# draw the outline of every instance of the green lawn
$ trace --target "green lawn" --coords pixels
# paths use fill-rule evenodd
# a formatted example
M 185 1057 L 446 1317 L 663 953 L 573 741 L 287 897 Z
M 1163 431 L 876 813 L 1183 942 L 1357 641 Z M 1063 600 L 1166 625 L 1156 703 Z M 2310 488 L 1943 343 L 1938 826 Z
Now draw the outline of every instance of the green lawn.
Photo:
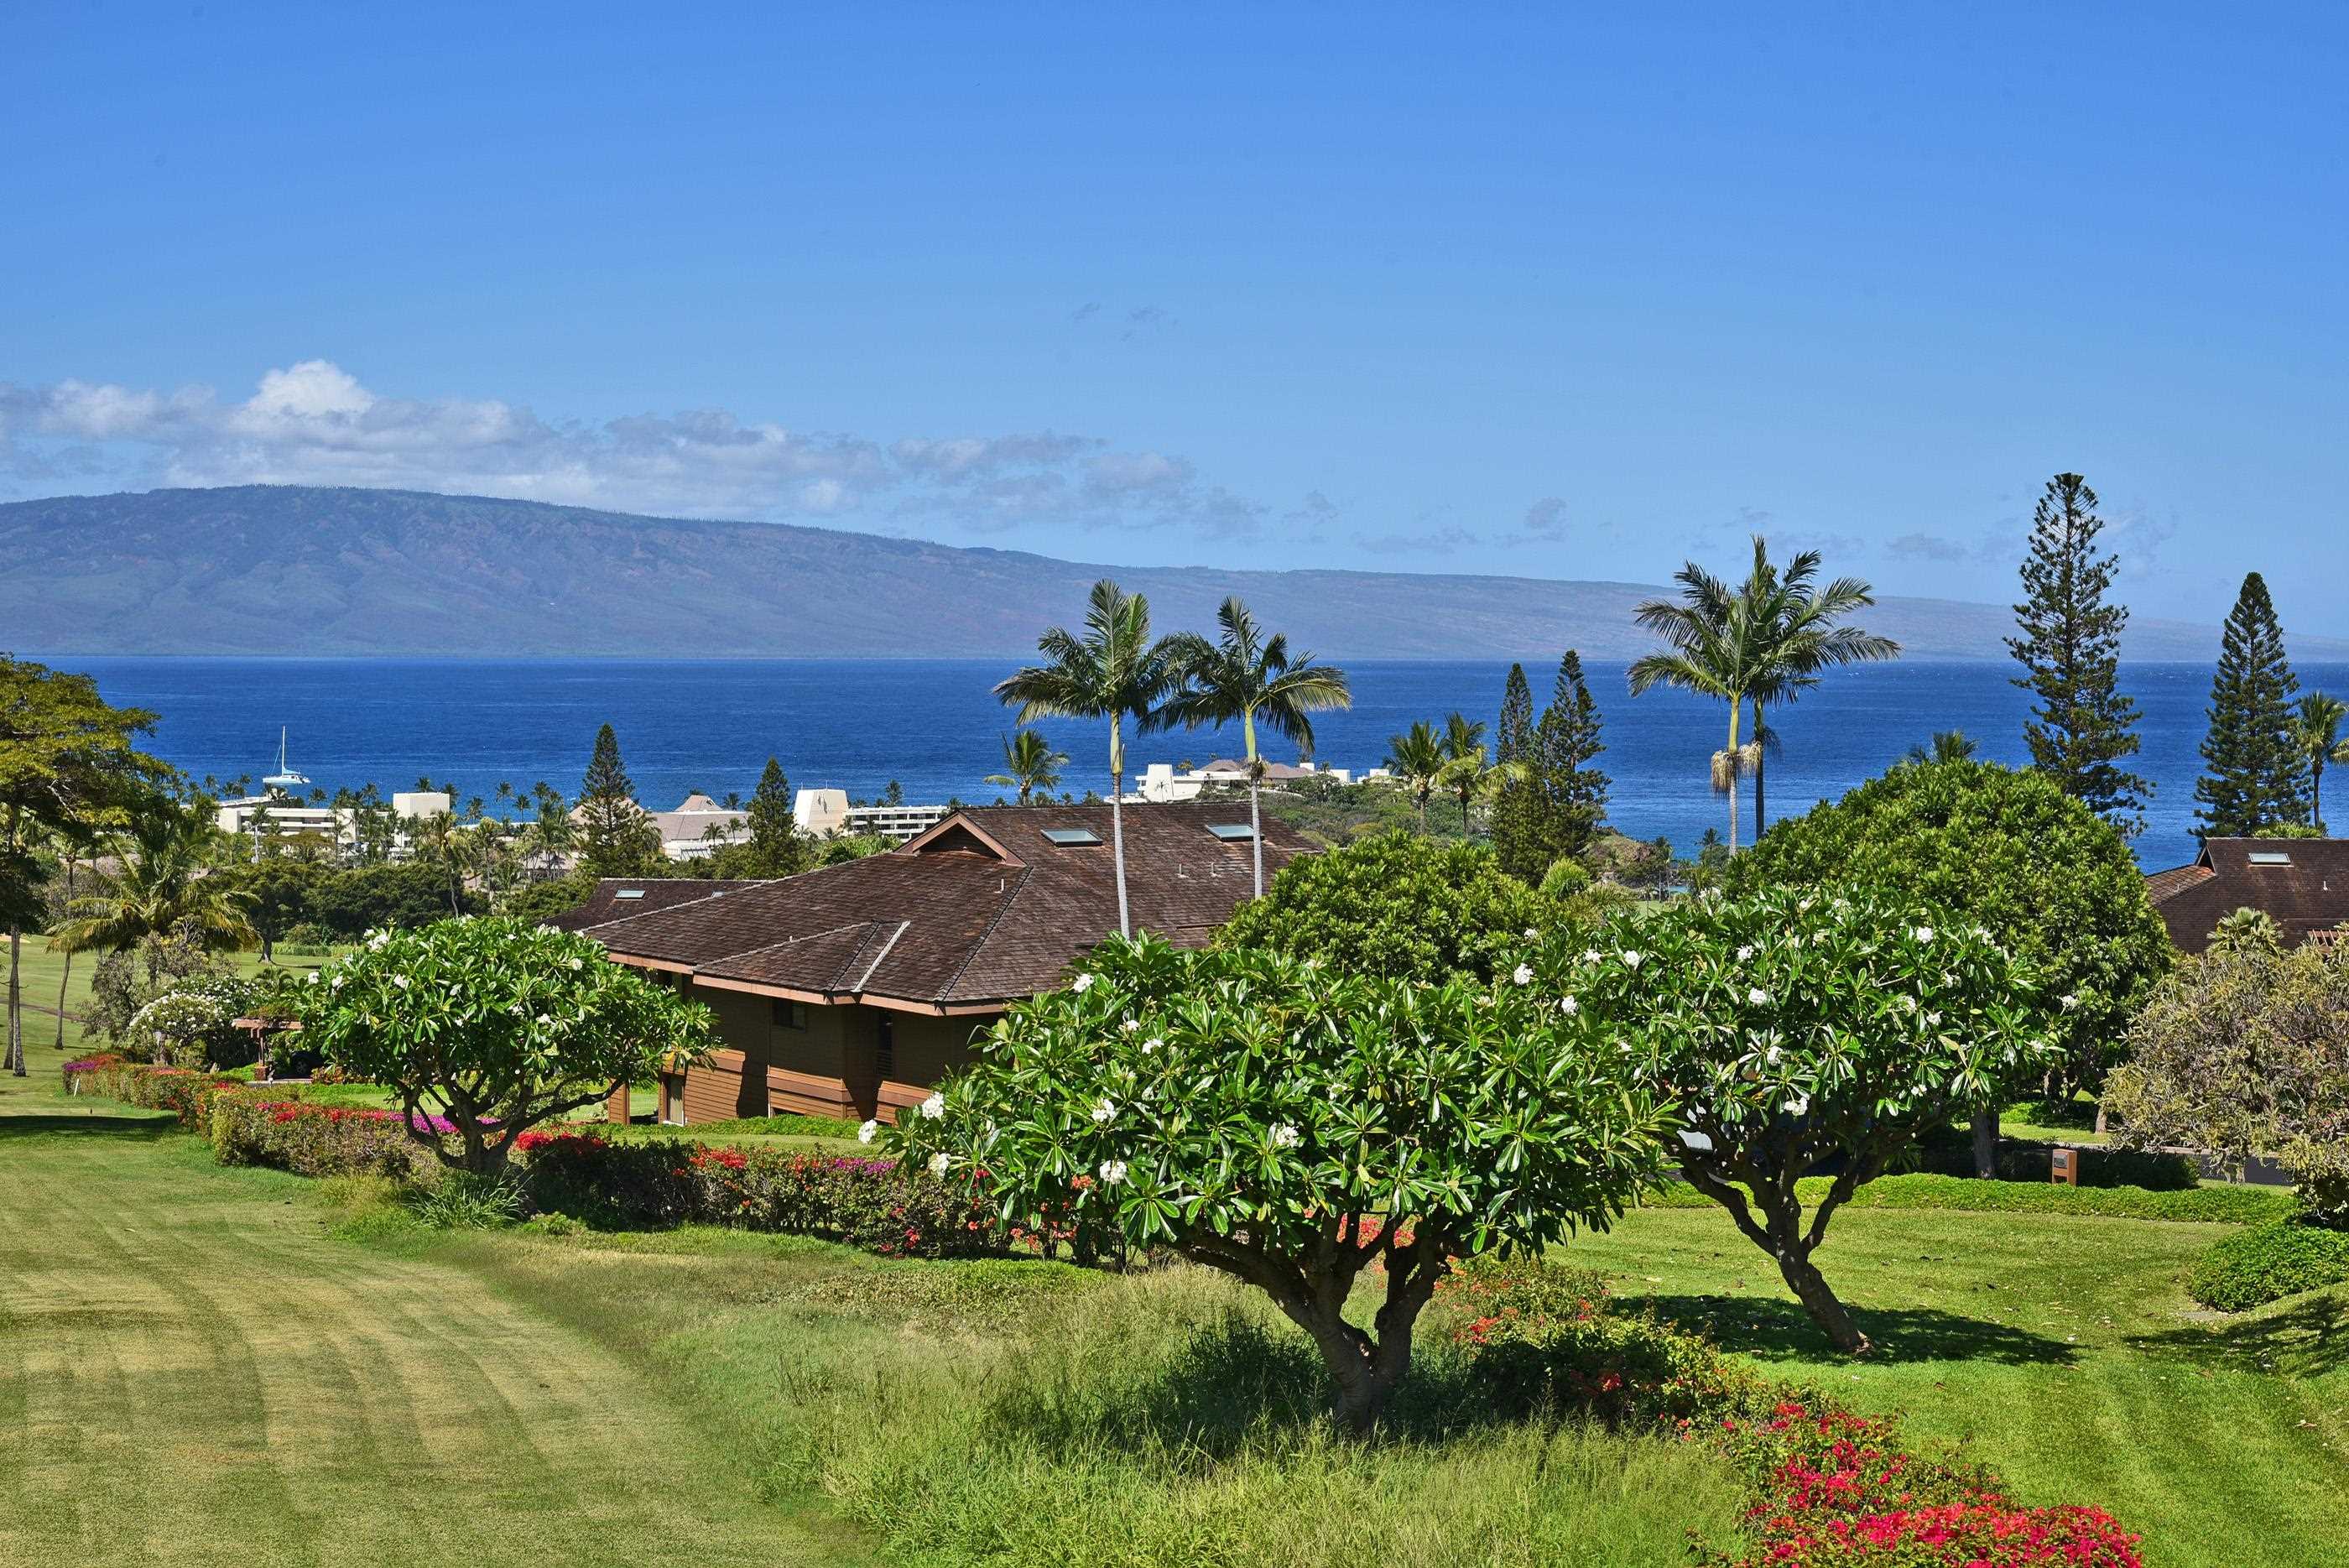
M 273 1173 L 215 1168 L 201 1145 L 144 1115 L 55 1096 L 50 1074 L 0 1084 L 0 1563 L 42 1568 L 109 1562 L 164 1564 L 834 1563 L 856 1561 L 855 1542 L 759 1495 L 751 1453 L 601 1343 L 454 1262 L 358 1247 L 326 1235 L 311 1184 Z
M 50 1075 L 0 1086 L 0 1562 L 854 1562 L 864 1550 L 922 1563 L 1410 1565 L 1678 1563 L 1689 1526 L 1725 1542 L 1738 1499 L 1701 1452 L 1538 1424 L 1491 1422 L 1459 1406 L 1439 1324 L 1423 1337 L 1426 1371 L 1402 1439 L 1366 1450 L 1333 1441 L 1301 1411 L 1314 1380 L 1297 1337 L 1245 1291 L 1189 1268 L 1119 1278 L 1037 1263 L 891 1263 L 808 1241 L 695 1230 L 656 1235 L 429 1234 L 362 1190 L 338 1241 L 313 1184 L 212 1166 L 191 1139 L 52 1092 Z M 1870 1412 L 1902 1412 L 1918 1437 L 1967 1440 L 2031 1502 L 2097 1502 L 2143 1532 L 2165 1568 L 2349 1562 L 2349 1286 L 2226 1321 L 2191 1311 L 2178 1279 L 2223 1225 L 2081 1216 L 1874 1208 L 1840 1214 L 1820 1261 L 1886 1353 L 1859 1366 L 1829 1355 L 1761 1256 L 1712 1209 L 1643 1210 L 1568 1253 L 1767 1366 Z
M 1850 1210 L 1835 1216 L 1819 1263 L 1886 1354 L 1857 1366 L 1837 1359 L 1794 1303 L 1767 1260 L 1713 1210 L 1638 1210 L 1609 1235 L 1577 1239 L 1570 1254 L 1613 1275 L 1622 1294 L 1651 1297 L 1662 1311 L 1775 1367 L 1869 1409 L 1904 1412 L 1913 1431 L 1971 1442 L 2029 1501 L 2101 1503 L 2149 1538 L 2160 1564 L 2339 1564 L 2349 1558 L 2349 1289 L 2334 1289 L 2226 1322 L 2197 1311 L 2179 1286 L 2188 1263 L 2230 1226 L 2065 1216 Z

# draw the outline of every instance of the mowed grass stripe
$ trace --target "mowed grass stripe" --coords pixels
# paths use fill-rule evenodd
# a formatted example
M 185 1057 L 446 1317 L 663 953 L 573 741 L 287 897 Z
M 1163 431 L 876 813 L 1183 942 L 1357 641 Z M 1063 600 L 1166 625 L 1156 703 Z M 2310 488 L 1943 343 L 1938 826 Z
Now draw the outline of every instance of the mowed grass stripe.
M 295 1179 L 212 1168 L 191 1139 L 100 1129 L 12 1133 L 7 1110 L 52 1115 L 69 1107 L 19 1092 L 0 1099 L 0 1281 L 5 1293 L 0 1442 L 0 1562 L 32 1565 L 114 1560 L 179 1565 L 477 1563 L 792 1563 L 843 1561 L 836 1532 L 820 1540 L 756 1497 L 751 1475 L 610 1352 L 457 1268 L 329 1240 Z

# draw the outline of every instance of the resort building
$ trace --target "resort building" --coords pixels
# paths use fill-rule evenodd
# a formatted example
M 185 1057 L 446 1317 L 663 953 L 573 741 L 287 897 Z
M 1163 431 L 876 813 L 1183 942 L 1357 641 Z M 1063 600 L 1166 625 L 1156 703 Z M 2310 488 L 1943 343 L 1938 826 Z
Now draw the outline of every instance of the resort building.
M 1245 790 L 1249 778 L 1246 760 L 1224 758 L 1178 774 L 1174 763 L 1148 763 L 1128 797 L 1155 804 L 1195 800 L 1211 790 Z M 1344 785 L 1354 781 L 1350 770 L 1266 762 L 1260 783 L 1263 788 L 1278 788 L 1316 778 Z
M 1055 986 L 1073 961 L 1118 929 L 1107 805 L 960 809 L 892 851 L 787 878 L 742 884 L 606 881 L 585 908 L 555 921 L 599 940 L 614 961 L 653 971 L 713 1010 L 725 1044 L 708 1064 L 665 1076 L 658 1099 L 663 1122 L 705 1122 L 789 1111 L 885 1121 L 920 1100 L 1009 1002 Z M 1251 846 L 1245 814 L 1224 803 L 1128 807 L 1123 817 L 1132 924 L 1184 946 L 1201 946 L 1251 889 Z M 1285 825 L 1265 822 L 1267 875 L 1311 847 Z
M 2240 909 L 2257 909 L 2274 919 L 2288 947 L 2312 940 L 2328 940 L 2349 918 L 2349 839 L 2211 838 L 2191 864 L 2148 875 L 2147 894 L 2179 951 L 2202 953 L 2220 921 Z
M 954 808 L 944 805 L 852 805 L 845 791 L 833 787 L 798 790 L 794 803 L 794 823 L 802 831 L 819 837 L 842 836 L 890 837 L 902 843 L 916 837 L 946 818 Z
M 749 834 L 747 812 L 723 806 L 701 792 L 693 792 L 672 810 L 649 813 L 659 828 L 665 857 L 673 860 L 692 860 L 707 857 L 721 845 L 747 840 Z

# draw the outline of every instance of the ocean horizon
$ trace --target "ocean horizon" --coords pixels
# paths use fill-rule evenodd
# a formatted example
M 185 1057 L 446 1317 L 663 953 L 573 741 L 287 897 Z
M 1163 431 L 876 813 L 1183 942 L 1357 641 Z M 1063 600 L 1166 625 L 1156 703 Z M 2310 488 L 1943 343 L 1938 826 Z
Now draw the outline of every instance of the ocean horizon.
M 990 690 L 1016 660 L 550 658 L 75 657 L 26 654 L 57 668 L 89 672 L 108 701 L 159 713 L 150 749 L 196 779 L 256 777 L 274 769 L 281 727 L 288 733 L 290 763 L 322 788 L 409 789 L 424 777 L 488 799 L 500 782 L 576 791 L 598 726 L 611 722 L 641 801 L 664 809 L 691 792 L 750 794 L 768 756 L 778 757 L 794 787 L 836 786 L 865 798 L 897 782 L 908 802 L 993 802 L 1000 740 L 1014 725 Z M 1770 711 L 1784 743 L 1766 772 L 1771 820 L 1799 813 L 1878 774 L 1939 730 L 1963 730 L 1986 761 L 2028 763 L 2023 728 L 2031 701 L 2008 660 L 1917 660 L 1836 671 L 1800 701 Z M 1691 852 L 1707 828 L 1725 829 L 1726 806 L 1707 784 L 1708 761 L 1725 737 L 1722 705 L 1673 691 L 1629 696 L 1622 662 L 1597 662 L 1586 670 L 1604 722 L 1610 822 L 1621 831 Z M 1504 660 L 1347 660 L 1355 707 L 1315 717 L 1317 759 L 1358 773 L 1381 762 L 1390 734 L 1455 710 L 1493 724 L 1509 665 Z M 2138 768 L 2156 786 L 2136 853 L 2149 870 L 2192 858 L 2193 799 L 2212 667 L 2200 661 L 2125 664 L 2121 685 L 2142 709 Z M 1103 725 L 1050 721 L 1039 726 L 1070 759 L 1061 787 L 1080 794 L 1108 784 Z M 1132 772 L 1154 762 L 1202 762 L 1237 751 L 1237 732 L 1175 731 L 1129 739 Z M 2349 663 L 2303 666 L 2301 685 L 2349 693 Z M 1537 707 L 1547 702 L 1555 659 L 1526 664 Z M 1296 748 L 1275 740 L 1265 748 L 1272 760 L 1293 761 Z M 1740 836 L 1752 833 L 1749 793 Z

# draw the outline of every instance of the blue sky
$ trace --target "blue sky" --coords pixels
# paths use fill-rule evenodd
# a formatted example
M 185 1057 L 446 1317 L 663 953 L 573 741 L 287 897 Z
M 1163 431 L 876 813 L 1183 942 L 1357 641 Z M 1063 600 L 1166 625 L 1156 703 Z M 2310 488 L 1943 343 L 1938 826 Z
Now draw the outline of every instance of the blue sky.
M 2342 281 L 2349 275 L 2349 22 L 2338 7 L 1735 7 L 1575 16 L 1562 8 L 674 7 L 18 6 L 0 61 L 0 497 L 251 480 L 395 483 L 684 514 L 805 521 L 1113 562 L 1312 565 L 1659 580 L 1690 553 L 1728 568 L 1754 527 L 1896 591 L 2004 600 L 2039 484 L 2076 467 L 2101 491 L 2138 612 L 2216 619 L 2246 568 L 2267 572 L 2289 628 L 2349 633 Z

